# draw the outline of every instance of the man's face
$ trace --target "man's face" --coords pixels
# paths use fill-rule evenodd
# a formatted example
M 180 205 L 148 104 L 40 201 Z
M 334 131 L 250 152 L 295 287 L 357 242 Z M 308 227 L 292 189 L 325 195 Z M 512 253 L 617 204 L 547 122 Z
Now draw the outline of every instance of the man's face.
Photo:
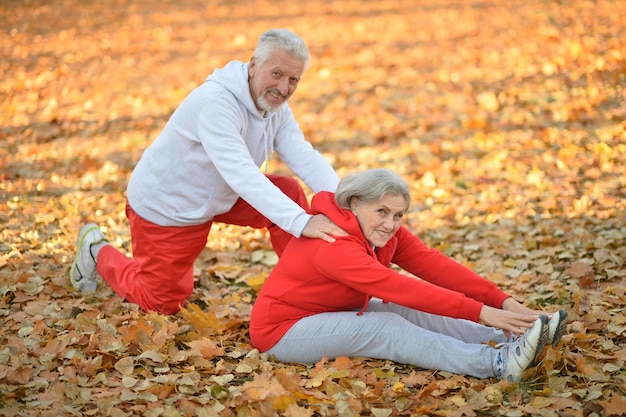
M 282 50 L 276 49 L 266 61 L 259 66 L 252 57 L 249 68 L 249 85 L 251 94 L 257 108 L 262 111 L 278 111 L 281 107 L 295 91 L 304 69 L 304 61 L 294 57 Z

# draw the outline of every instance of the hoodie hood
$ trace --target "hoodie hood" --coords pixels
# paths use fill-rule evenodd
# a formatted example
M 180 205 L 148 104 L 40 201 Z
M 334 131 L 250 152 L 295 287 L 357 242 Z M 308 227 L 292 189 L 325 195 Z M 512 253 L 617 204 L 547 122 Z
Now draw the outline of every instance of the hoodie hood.
M 223 67 L 216 69 L 206 78 L 205 82 L 214 82 L 220 85 L 232 94 L 240 102 L 241 102 L 250 113 L 258 115 L 258 117 L 262 117 L 258 110 L 254 101 L 250 93 L 250 88 L 248 82 L 248 73 L 249 63 L 244 63 L 240 61 L 231 61 Z
M 364 238 L 357 219 L 351 211 L 343 208 L 338 205 L 334 197 L 334 193 L 328 192 L 319 192 L 313 198 L 311 204 L 312 215 L 324 214 L 337 225 L 346 231 L 350 235 Z
M 391 237 L 384 247 L 374 249 L 364 236 L 356 217 L 352 212 L 339 206 L 336 201 L 332 192 L 320 192 L 313 196 L 311 204 L 311 215 L 323 214 L 349 234 L 352 239 L 356 239 L 367 247 L 369 253 L 373 255 L 379 262 L 386 266 L 389 266 L 392 258 L 397 246 L 397 234 Z
M 220 85 L 234 96 L 246 109 L 253 118 L 264 119 L 271 116 L 271 114 L 263 116 L 258 110 L 250 92 L 250 87 L 248 81 L 249 75 L 248 71 L 249 67 L 249 63 L 244 63 L 240 61 L 231 61 L 222 68 L 215 69 L 213 73 L 206 78 L 206 82 L 213 82 Z M 274 145 L 272 141 L 268 139 L 265 129 L 263 131 L 263 140 L 265 152 L 265 172 L 267 173 L 270 155 L 274 152 Z

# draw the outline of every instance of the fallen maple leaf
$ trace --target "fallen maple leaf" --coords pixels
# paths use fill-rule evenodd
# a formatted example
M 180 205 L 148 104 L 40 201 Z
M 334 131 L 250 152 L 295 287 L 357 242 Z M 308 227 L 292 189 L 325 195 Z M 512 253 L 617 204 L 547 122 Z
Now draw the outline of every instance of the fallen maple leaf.
M 187 343 L 191 349 L 193 353 L 198 354 L 206 359 L 211 359 L 215 357 L 224 355 L 225 351 L 224 347 L 219 347 L 210 339 L 205 337 L 199 340 L 194 340 Z
M 626 109 L 623 98 L 626 2 L 611 0 L 552 2 L 488 2 L 477 8 L 472 0 L 448 2 L 443 13 L 436 0 L 415 7 L 415 1 L 371 2 L 282 2 L 270 9 L 261 2 L 220 2 L 219 7 L 201 2 L 84 2 L 69 0 L 62 7 L 42 6 L 43 2 L 0 2 L 0 26 L 8 28 L 0 43 L 8 74 L 0 84 L 0 143 L 0 414 L 65 415 L 259 416 L 364 415 L 375 417 L 402 415 L 588 415 L 623 416 L 624 394 L 616 383 L 624 366 L 626 240 L 624 186 L 626 159 Z M 124 213 L 128 180 L 142 153 L 161 132 L 174 108 L 212 70 L 254 47 L 257 26 L 249 19 L 261 10 L 268 21 L 288 15 L 311 47 L 312 65 L 290 105 L 302 130 L 342 176 L 353 170 L 387 166 L 407 178 L 411 188 L 412 208 L 405 214 L 406 225 L 435 247 L 495 282 L 530 307 L 550 311 L 565 307 L 573 318 L 560 344 L 547 349 L 528 384 L 508 384 L 492 379 L 463 378 L 386 361 L 339 358 L 311 365 L 285 364 L 261 353 L 252 358 L 247 324 L 254 298 L 277 259 L 266 230 L 216 224 L 194 267 L 194 288 L 185 311 L 174 315 L 148 313 L 119 297 L 103 282 L 95 293 L 80 293 L 68 285 L 68 270 L 76 250 L 76 233 L 85 221 L 97 222 L 116 247 L 129 252 L 133 245 Z M 290 393 L 252 401 L 241 389 L 257 372 L 267 374 L 256 394 L 273 383 Z M 271 157 L 266 172 L 291 175 L 288 165 Z M 321 17 L 324 25 L 306 24 Z
M 22 385 L 26 384 L 29 380 L 31 375 L 32 370 L 32 366 L 27 366 L 23 365 L 15 368 L 9 369 L 6 376 L 7 380 L 11 383 Z
M 610 400 L 608 401 L 599 401 L 599 403 L 604 408 L 606 417 L 613 416 L 621 416 L 626 415 L 626 398 L 614 392 Z
M 214 312 L 205 312 L 198 306 L 194 304 L 189 304 L 190 311 L 183 307 L 180 310 L 184 318 L 192 324 L 200 336 L 207 336 L 215 334 L 220 334 L 224 331 L 224 327 L 220 323 Z
M 255 374 L 253 380 L 245 383 L 241 386 L 240 391 L 252 401 L 257 401 L 262 400 L 271 395 L 274 399 L 281 396 L 289 395 L 289 393 L 270 372 L 264 372 L 260 374 Z

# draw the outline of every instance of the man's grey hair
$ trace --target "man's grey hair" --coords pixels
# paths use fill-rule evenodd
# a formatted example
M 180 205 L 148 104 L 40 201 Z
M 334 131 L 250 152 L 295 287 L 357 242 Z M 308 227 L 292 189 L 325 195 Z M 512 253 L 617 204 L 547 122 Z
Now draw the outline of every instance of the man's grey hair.
M 407 209 L 408 209 L 410 201 L 410 195 L 408 186 L 402 177 L 388 169 L 380 168 L 376 168 L 360 172 L 348 174 L 341 180 L 335 193 L 335 199 L 339 206 L 345 209 L 351 209 L 350 204 L 353 198 L 365 203 L 371 203 L 379 200 L 388 194 L 404 197 Z
M 261 35 L 253 55 L 257 65 L 262 65 L 271 55 L 277 48 L 286 52 L 290 55 L 304 62 L 304 69 L 307 69 L 310 63 L 310 54 L 305 42 L 297 35 L 293 32 L 287 29 L 269 29 Z

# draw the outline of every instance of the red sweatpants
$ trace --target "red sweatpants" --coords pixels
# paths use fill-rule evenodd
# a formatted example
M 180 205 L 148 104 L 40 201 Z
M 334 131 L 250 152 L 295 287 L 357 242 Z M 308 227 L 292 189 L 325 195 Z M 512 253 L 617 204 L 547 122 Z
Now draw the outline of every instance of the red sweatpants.
M 276 253 L 280 256 L 287 244 L 293 236 L 281 229 L 243 200 L 239 199 L 230 211 L 216 217 L 211 221 L 200 225 L 183 227 L 162 227 L 139 217 L 127 203 L 126 212 L 130 227 L 133 257 L 129 258 L 109 244 L 98 253 L 97 271 L 119 296 L 128 301 L 139 305 L 143 310 L 171 314 L 177 312 L 193 291 L 193 266 L 195 261 L 205 247 L 212 223 L 217 222 L 257 228 L 267 228 L 270 233 L 270 239 Z M 267 175 L 270 180 L 288 196 L 308 212 L 310 207 L 305 194 L 299 183 L 293 178 L 276 175 Z

